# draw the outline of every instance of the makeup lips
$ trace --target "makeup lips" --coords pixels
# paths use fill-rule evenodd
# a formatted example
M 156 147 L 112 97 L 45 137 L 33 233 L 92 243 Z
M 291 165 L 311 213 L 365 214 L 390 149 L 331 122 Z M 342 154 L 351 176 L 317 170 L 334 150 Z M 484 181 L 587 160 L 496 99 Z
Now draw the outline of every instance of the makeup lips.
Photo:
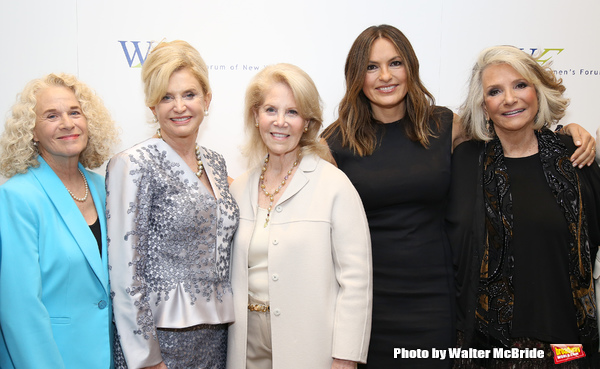
M 183 117 L 178 117 L 170 118 L 171 121 L 177 124 L 186 123 L 191 120 L 192 117 L 190 116 L 181 116 Z
M 381 86 L 376 88 L 377 91 L 384 93 L 389 93 L 394 91 L 398 85 L 388 85 L 384 86 Z
M 277 139 L 282 139 L 286 138 L 290 136 L 289 134 L 280 133 L 276 132 L 270 132 L 271 136 Z
M 515 109 L 501 114 L 504 116 L 509 117 L 517 115 L 525 111 L 525 109 Z
M 81 135 L 79 134 L 69 134 L 71 135 L 67 135 L 58 137 L 58 139 L 65 140 L 71 140 L 76 139 Z

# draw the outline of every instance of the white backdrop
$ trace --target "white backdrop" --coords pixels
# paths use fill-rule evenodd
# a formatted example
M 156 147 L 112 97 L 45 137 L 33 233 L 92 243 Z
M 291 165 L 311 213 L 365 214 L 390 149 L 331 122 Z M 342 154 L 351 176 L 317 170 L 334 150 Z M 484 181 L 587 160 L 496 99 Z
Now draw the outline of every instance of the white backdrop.
M 314 79 L 323 99 L 326 125 L 335 120 L 337 105 L 344 92 L 343 66 L 351 44 L 361 31 L 370 25 L 388 23 L 401 29 L 411 41 L 421 62 L 421 77 L 439 103 L 456 111 L 464 94 L 469 71 L 478 52 L 485 47 L 500 44 L 515 45 L 529 52 L 533 49 L 544 50 L 563 79 L 572 102 L 565 121 L 579 123 L 593 133 L 600 124 L 594 106 L 599 103 L 600 71 L 600 0 L 573 0 L 568 3 L 557 0 L 505 0 L 501 2 L 474 0 L 342 0 L 307 0 L 292 2 L 281 0 L 231 0 L 209 1 L 201 0 L 157 1 L 89 0 L 15 1 L 0 0 L 0 27 L 1 54 L 0 82 L 0 112 L 6 115 L 27 81 L 51 72 L 72 72 L 98 92 L 121 128 L 122 140 L 118 152 L 154 134 L 149 112 L 144 106 L 139 65 L 152 41 L 184 39 L 198 49 L 210 68 L 210 81 L 214 93 L 209 115 L 201 127 L 199 142 L 223 154 L 226 158 L 231 176 L 236 177 L 245 170 L 245 161 L 238 152 L 243 139 L 242 119 L 243 97 L 249 79 L 264 65 L 288 61 L 306 70 Z

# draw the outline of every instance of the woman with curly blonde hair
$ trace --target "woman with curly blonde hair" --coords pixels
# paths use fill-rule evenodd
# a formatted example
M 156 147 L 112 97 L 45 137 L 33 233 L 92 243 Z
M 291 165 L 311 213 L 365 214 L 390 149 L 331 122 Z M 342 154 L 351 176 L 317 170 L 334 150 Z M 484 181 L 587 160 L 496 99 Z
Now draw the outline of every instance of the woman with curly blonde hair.
M 72 89 L 84 112 L 87 122 L 89 139 L 86 147 L 79 156 L 79 160 L 84 167 L 94 169 L 99 167 L 110 158 L 111 149 L 117 141 L 117 132 L 109 112 L 103 104 L 101 100 L 88 86 L 77 80 L 74 76 L 63 74 L 50 74 L 45 77 L 31 81 L 22 92 L 18 101 L 13 107 L 11 116 L 7 119 L 4 132 L 0 139 L 0 146 L 2 153 L 0 160 L 0 174 L 10 178 L 18 173 L 25 173 L 29 167 L 35 167 L 39 166 L 38 153 L 33 140 L 33 132 L 36 121 L 36 94 L 45 87 L 52 86 L 63 86 Z
M 105 194 L 103 177 L 84 168 L 98 168 L 109 156 L 111 147 L 117 142 L 117 131 L 108 111 L 91 89 L 70 74 L 50 74 L 28 84 L 18 98 L 0 139 L 0 174 L 11 178 L 0 187 L 0 305 L 0 368 L 36 367 L 69 368 L 108 368 L 112 366 L 112 321 L 106 243 Z

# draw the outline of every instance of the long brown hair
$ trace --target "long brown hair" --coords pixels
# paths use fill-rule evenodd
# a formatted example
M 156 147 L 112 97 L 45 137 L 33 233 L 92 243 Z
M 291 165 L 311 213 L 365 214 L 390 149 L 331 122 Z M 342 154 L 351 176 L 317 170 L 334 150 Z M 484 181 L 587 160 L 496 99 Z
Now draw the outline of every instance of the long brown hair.
M 360 156 L 371 155 L 377 146 L 376 137 L 376 128 L 372 123 L 374 119 L 370 102 L 363 92 L 363 87 L 373 43 L 377 38 L 384 38 L 388 40 L 394 45 L 406 67 L 408 90 L 406 98 L 407 113 L 412 124 L 404 126 L 409 139 L 419 142 L 426 148 L 429 144 L 429 138 L 434 136 L 429 121 L 433 114 L 434 97 L 425 87 L 419 77 L 419 63 L 411 44 L 404 34 L 395 27 L 388 25 L 370 26 L 357 37 L 350 50 L 345 65 L 346 91 L 340 103 L 338 119 L 323 132 L 322 137 L 326 139 L 331 137 L 338 129 L 342 139 L 342 146 L 349 147 Z

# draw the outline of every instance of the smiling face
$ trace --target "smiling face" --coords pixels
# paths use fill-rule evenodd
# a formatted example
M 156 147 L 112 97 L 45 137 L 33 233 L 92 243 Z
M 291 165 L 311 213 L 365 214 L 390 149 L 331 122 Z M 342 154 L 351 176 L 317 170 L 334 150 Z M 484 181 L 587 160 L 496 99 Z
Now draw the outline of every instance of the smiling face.
M 184 68 L 175 72 L 170 76 L 166 93 L 159 103 L 154 107 L 150 108 L 157 118 L 161 129 L 161 133 L 163 137 L 175 140 L 181 138 L 196 138 L 199 127 L 204 118 L 205 112 L 208 108 L 211 100 L 211 95 L 204 94 L 202 87 L 190 70 Z
M 72 90 L 63 86 L 49 86 L 37 92 L 35 109 L 36 117 L 36 122 L 33 132 L 33 140 L 38 143 L 38 149 L 41 156 L 50 163 L 64 162 L 70 159 L 78 160 L 81 153 L 87 146 L 88 138 L 87 121 L 82 111 L 80 104 Z
M 533 84 L 527 80 L 511 66 L 507 64 L 495 64 L 487 67 L 482 74 L 482 79 L 484 98 L 484 110 L 487 116 L 493 121 L 495 132 L 501 140 L 508 135 L 527 133 L 531 133 L 533 130 L 534 122 L 538 109 L 537 93 Z
M 255 114 L 255 118 L 258 124 L 258 128 L 262 139 L 267 148 L 270 155 L 285 156 L 289 154 L 295 158 L 299 149 L 299 142 L 304 132 L 304 128 L 308 126 L 308 122 L 300 116 L 292 90 L 285 83 L 276 83 L 264 94 L 264 101 Z
M 384 123 L 388 123 L 402 118 L 406 111 L 406 103 L 405 98 L 408 90 L 407 79 L 407 72 L 405 68 L 404 63 L 394 45 L 387 38 L 378 38 L 373 42 L 369 58 L 369 63 L 363 85 L 363 92 L 370 101 L 371 107 L 375 118 Z

